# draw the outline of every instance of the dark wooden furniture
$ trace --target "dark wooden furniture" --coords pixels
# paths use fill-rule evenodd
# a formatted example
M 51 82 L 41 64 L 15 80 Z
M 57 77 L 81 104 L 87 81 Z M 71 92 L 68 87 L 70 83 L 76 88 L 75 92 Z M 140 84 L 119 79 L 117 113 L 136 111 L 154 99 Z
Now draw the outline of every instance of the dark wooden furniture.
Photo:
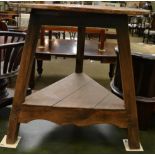
M 13 19 L 18 16 L 18 14 L 14 12 L 5 11 L 1 11 L 3 12 L 0 12 L 0 19 L 7 18 L 12 18 Z
M 36 58 L 39 59 L 50 60 L 51 58 L 51 56 L 66 57 L 76 57 L 77 52 L 76 49 L 77 45 L 77 41 L 75 40 L 68 40 L 58 39 L 54 39 L 51 41 L 48 40 L 48 38 L 46 42 L 45 40 L 45 44 L 44 46 L 38 45 L 36 51 Z M 98 49 L 99 43 L 97 40 L 86 40 L 85 43 L 85 47 L 84 58 L 86 59 L 99 60 L 104 62 L 111 63 L 115 62 L 116 55 L 114 52 L 114 48 L 116 45 L 116 43 L 105 41 L 104 44 L 104 50 L 106 51 L 101 51 Z
M 155 47 L 154 45 L 150 45 L 139 43 L 135 43 L 137 44 L 131 44 L 133 67 L 135 83 L 136 98 L 138 113 L 139 125 L 140 129 L 148 129 L 148 127 L 150 127 L 152 119 L 153 110 L 155 106 L 155 58 Z M 118 49 L 116 49 L 117 55 L 118 55 L 117 60 L 116 71 L 112 82 L 111 83 L 111 87 L 113 92 L 117 95 L 121 97 L 123 96 L 122 93 L 122 86 L 120 72 L 119 61 L 118 57 L 119 57 Z
M 18 71 L 22 50 L 24 43 L 25 37 L 25 33 L 19 33 L 4 31 L 0 31 L 0 108 L 1 108 L 12 103 L 13 96 L 12 92 L 10 95 L 7 89 L 8 79 L 16 75 Z
M 8 28 L 6 23 L 0 21 L 0 31 L 8 31 Z
M 44 45 L 38 45 L 37 47 L 35 56 L 37 61 L 38 66 L 37 67 L 38 74 L 41 75 L 43 70 L 42 63 L 43 63 L 42 60 L 51 60 L 51 57 L 54 56 L 58 57 L 62 57 L 67 58 L 65 57 L 75 58 L 77 53 L 76 49 L 77 45 L 77 41 L 75 40 L 54 39 L 52 41 L 47 39 Z M 116 60 L 116 55 L 114 51 L 114 47 L 116 46 L 116 43 L 105 41 L 104 40 L 104 44 L 105 45 L 101 44 L 101 49 L 103 50 L 99 50 L 100 46 L 99 48 L 100 44 L 99 41 L 95 40 L 86 40 L 85 42 L 85 46 L 84 59 L 97 60 L 101 61 L 101 63 L 104 63 L 115 64 Z M 109 77 L 112 78 L 114 73 L 113 71 L 115 70 L 111 69 L 109 73 Z M 106 51 L 101 51 L 104 50 Z M 31 82 L 33 81 L 32 79 Z
M 42 67 L 43 62 L 41 61 L 45 59 L 44 58 L 47 60 L 46 58 L 47 56 L 50 60 L 50 52 L 51 54 L 51 55 L 67 57 L 75 57 L 76 55 L 76 51 L 75 51 L 77 44 L 75 40 L 52 40 L 52 37 L 50 32 L 48 38 L 45 42 L 45 31 L 49 31 L 76 32 L 78 31 L 77 27 L 61 26 L 49 26 L 45 25 L 47 26 L 42 26 L 41 30 L 40 41 L 40 46 L 38 46 L 36 53 L 37 62 L 38 66 L 38 74 L 41 76 L 43 70 Z M 98 34 L 99 38 L 99 41 L 86 41 L 86 53 L 84 58 L 95 59 L 95 61 L 97 56 L 103 63 L 102 59 L 100 59 L 103 54 L 104 53 L 107 58 L 108 56 L 107 47 L 105 53 L 104 51 L 104 45 L 107 35 L 106 30 L 102 28 L 86 28 L 86 33 L 89 34 Z M 111 53 L 114 44 L 111 44 L 111 49 L 109 56 L 112 56 L 112 51 Z M 114 61 L 108 62 L 110 63 L 114 63 L 115 61 L 113 58 Z M 109 34 L 109 36 L 113 37 L 113 35 Z M 110 47 L 109 43 L 108 45 L 108 49 Z M 114 58 L 115 54 L 115 52 L 113 55 Z M 112 72 L 111 74 L 110 73 L 112 79 Z M 115 33 L 115 37 L 116 39 L 116 35 Z M 65 37 L 62 38 L 65 39 Z M 89 56 L 90 53 L 90 58 Z M 62 48 L 62 52 L 61 50 Z
M 145 42 L 145 40 L 147 44 L 150 40 L 151 41 L 155 42 L 155 13 L 154 13 L 150 15 L 149 20 L 149 26 L 144 30 L 143 37 L 143 42 Z
M 45 25 L 41 27 L 40 42 L 37 48 L 36 53 L 37 67 L 37 71 L 40 77 L 42 75 L 43 69 L 43 60 L 51 60 L 52 55 L 53 56 L 58 57 L 65 57 L 63 58 L 70 57 L 75 58 L 77 53 L 76 54 L 77 41 L 73 40 L 74 39 L 68 40 L 59 39 L 55 40 L 51 38 L 53 37 L 51 36 L 53 31 L 64 32 L 73 32 L 73 33 L 78 31 L 77 27 L 65 26 L 51 26 Z M 111 43 L 106 41 L 106 38 L 111 39 L 117 38 L 117 37 L 116 33 L 108 33 L 110 32 L 103 28 L 99 28 L 90 27 L 86 28 L 86 34 L 97 34 L 99 39 L 98 41 L 90 40 L 86 40 L 85 45 L 84 59 L 98 60 L 102 63 L 108 63 L 110 64 L 109 71 L 109 76 L 111 80 L 114 74 L 114 66 L 116 59 L 116 55 L 114 51 L 114 46 L 115 48 L 116 43 Z M 34 62 L 33 68 L 30 81 L 30 87 L 34 89 L 35 83 L 34 79 L 35 77 L 35 65 L 36 63 Z M 48 39 L 45 40 L 45 31 L 49 31 Z
M 44 25 L 43 27 L 42 25 L 41 32 L 41 40 L 43 40 L 45 35 L 45 31 L 57 31 L 66 32 L 70 32 L 74 33 L 78 32 L 78 28 L 73 26 L 54 26 Z M 109 31 L 107 30 L 109 29 L 101 28 L 91 27 L 87 27 L 86 29 L 86 33 L 89 34 L 94 34 L 92 33 L 102 35 L 103 31 L 106 35 L 106 38 L 109 39 L 115 39 L 117 38 L 117 34 L 113 32 Z M 65 36 L 63 36 L 63 39 L 65 39 Z
M 129 129 L 128 130 L 129 147 L 133 149 L 137 149 L 140 147 L 139 142 L 139 137 L 137 119 L 136 105 L 132 67 L 130 52 L 130 48 L 128 32 L 128 14 L 146 14 L 149 12 L 147 11 L 133 9 L 93 6 L 65 5 L 48 5 L 26 4 L 21 6 L 23 6 L 32 8 L 26 41 L 24 48 L 19 74 L 17 81 L 16 90 L 12 110 L 10 115 L 8 132 L 7 135 L 7 143 L 12 144 L 16 142 L 20 123 L 27 122 L 37 119 L 44 119 L 61 124 L 73 124 L 81 126 L 102 123 L 107 123 L 116 125 L 116 126 Z M 75 73 L 56 83 L 31 95 L 25 99 L 26 90 L 30 76 L 32 66 L 36 48 L 41 25 L 52 25 L 78 26 L 78 32 L 77 49 Z M 124 98 L 125 104 L 117 97 L 112 94 L 82 72 L 83 68 L 84 49 L 85 37 L 85 27 L 111 27 L 117 29 L 118 39 L 118 44 L 120 52 L 120 62 L 123 85 Z

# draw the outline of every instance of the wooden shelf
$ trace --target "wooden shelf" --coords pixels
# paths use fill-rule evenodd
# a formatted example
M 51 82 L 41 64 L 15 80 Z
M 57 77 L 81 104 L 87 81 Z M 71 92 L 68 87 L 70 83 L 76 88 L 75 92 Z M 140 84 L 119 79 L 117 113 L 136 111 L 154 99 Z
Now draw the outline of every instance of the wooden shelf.
M 115 96 L 110 92 L 86 75 L 87 74 L 81 73 L 82 74 L 73 73 L 67 77 L 43 89 L 27 97 L 25 103 L 24 101 L 23 105 L 40 106 L 54 107 L 75 108 L 83 108 L 87 109 L 91 108 L 96 109 L 108 109 L 112 110 L 112 109 L 116 110 L 120 109 L 121 110 L 125 110 L 123 101 L 119 98 Z
M 74 124 L 80 126 L 95 124 L 104 123 L 114 124 L 114 125 L 125 128 L 128 123 L 126 117 L 126 112 L 123 100 L 117 97 L 96 82 L 84 73 L 73 73 L 67 77 L 29 96 L 26 99 L 22 106 L 19 116 L 19 122 L 27 122 L 31 121 L 35 119 L 43 119 L 48 120 L 54 122 L 58 124 Z

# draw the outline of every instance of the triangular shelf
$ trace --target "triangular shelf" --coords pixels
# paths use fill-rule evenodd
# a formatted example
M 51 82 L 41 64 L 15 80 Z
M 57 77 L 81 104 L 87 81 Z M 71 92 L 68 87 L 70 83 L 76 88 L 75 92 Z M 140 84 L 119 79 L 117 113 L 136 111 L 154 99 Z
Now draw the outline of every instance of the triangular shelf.
M 84 73 L 73 73 L 65 78 L 27 97 L 25 101 L 22 105 L 22 110 L 20 111 L 20 115 L 19 120 L 25 122 L 30 121 L 34 119 L 45 119 L 53 121 L 60 124 L 73 123 L 72 120 L 75 120 L 74 124 L 82 125 L 80 121 L 85 121 L 85 119 L 92 119 L 91 122 L 87 121 L 87 124 L 92 124 L 92 121 L 97 123 L 101 123 L 104 119 L 106 123 L 107 121 L 106 115 L 112 114 L 111 117 L 108 117 L 108 124 L 110 119 L 115 120 L 114 118 L 115 116 L 119 122 L 119 116 L 122 120 L 121 116 L 126 114 L 125 108 L 123 100 L 122 100 L 114 95 Z M 77 123 L 75 117 L 78 117 L 78 121 Z M 123 125 L 119 125 L 124 128 L 124 123 Z M 51 117 L 49 117 L 49 113 L 51 113 Z M 101 118 L 96 117 L 103 117 L 101 122 Z M 112 123 L 116 125 L 118 123 Z M 30 117 L 27 116 L 30 114 Z

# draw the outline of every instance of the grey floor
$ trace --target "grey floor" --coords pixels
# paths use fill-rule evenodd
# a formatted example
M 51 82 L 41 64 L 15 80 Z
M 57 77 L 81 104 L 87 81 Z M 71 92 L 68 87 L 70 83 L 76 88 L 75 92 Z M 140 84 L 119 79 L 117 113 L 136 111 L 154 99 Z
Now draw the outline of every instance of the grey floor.
M 112 125 L 103 124 L 84 127 L 77 127 L 72 125 L 62 126 L 43 120 L 37 120 L 25 124 L 21 124 L 19 134 L 22 138 L 17 148 L 16 149 L 0 148 L 0 154 L 21 153 L 43 153 L 41 154 L 48 153 L 53 154 L 59 153 L 63 154 L 64 153 L 70 154 L 71 153 L 75 154 L 78 153 L 82 154 L 83 153 L 96 154 L 100 153 L 104 154 L 115 153 L 129 153 L 125 151 L 122 139 L 127 138 L 127 130 L 118 128 Z M 75 64 L 75 59 L 66 59 L 60 58 L 56 59 L 54 58 L 49 62 L 44 62 L 44 71 L 42 76 L 40 79 L 36 74 L 36 85 L 35 90 L 38 90 L 74 72 Z M 86 60 L 84 63 L 84 72 L 94 79 L 102 85 L 109 89 L 109 83 L 110 81 L 108 75 L 109 65 L 105 64 L 95 61 Z M 146 131 L 140 131 L 140 138 L 145 152 L 136 152 L 138 153 L 155 153 L 155 117 L 152 122 L 152 126 Z M 1 140 L 6 133 L 8 123 L 8 119 L 11 107 L 7 107 L 0 110 L 0 138 Z

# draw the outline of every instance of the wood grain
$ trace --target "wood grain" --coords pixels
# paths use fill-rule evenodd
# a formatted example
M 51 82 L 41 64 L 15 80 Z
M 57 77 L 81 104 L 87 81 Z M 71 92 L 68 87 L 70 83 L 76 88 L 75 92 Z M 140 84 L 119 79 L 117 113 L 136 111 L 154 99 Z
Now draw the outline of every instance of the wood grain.
M 93 13 L 98 13 L 105 14 L 103 13 L 110 14 L 119 14 L 134 15 L 149 14 L 150 12 L 151 11 L 140 9 L 136 9 L 123 7 L 119 7 L 103 6 L 98 6 L 78 5 L 56 4 L 26 4 L 22 3 L 24 4 L 12 4 L 12 6 L 16 6 L 21 7 L 30 8 L 43 10 L 47 10 L 64 11 L 70 11 L 74 12 Z
M 96 124 L 101 124 L 105 123 L 108 124 L 112 124 L 122 128 L 127 128 L 128 126 L 128 120 L 126 116 L 127 115 L 126 111 L 122 110 L 112 110 L 94 109 L 90 109 L 70 108 L 55 108 L 53 107 L 51 108 L 43 106 L 37 106 L 34 108 L 35 107 L 26 105 L 22 105 L 22 108 L 20 112 L 19 119 L 18 121 L 21 122 L 25 123 L 29 122 L 33 120 L 39 119 L 43 119 L 54 122 L 61 125 L 72 124 L 74 124 L 78 126 L 86 126 Z
M 104 88 L 85 74 L 84 73 L 78 74 L 74 73 L 69 76 L 47 87 L 27 97 L 25 102 L 22 104 L 26 105 L 37 106 L 42 106 L 62 108 L 70 108 L 97 109 L 102 109 L 113 110 L 117 109 L 121 110 L 125 109 L 123 101 Z
M 50 60 L 51 58 L 51 56 L 66 57 L 76 57 L 77 50 L 76 49 L 77 45 L 77 41 L 76 40 L 72 40 L 54 39 L 50 43 L 46 38 L 45 41 L 45 45 L 43 46 L 38 45 L 36 50 L 36 54 L 35 55 L 37 59 L 44 60 Z M 115 63 L 116 59 L 116 55 L 114 49 L 117 44 L 107 41 L 105 41 L 104 48 L 105 48 L 105 52 L 102 53 L 98 51 L 98 44 L 99 42 L 95 40 L 86 40 L 85 43 L 84 59 L 100 60 L 105 63 Z M 49 48 L 49 44 L 51 44 L 51 48 Z

